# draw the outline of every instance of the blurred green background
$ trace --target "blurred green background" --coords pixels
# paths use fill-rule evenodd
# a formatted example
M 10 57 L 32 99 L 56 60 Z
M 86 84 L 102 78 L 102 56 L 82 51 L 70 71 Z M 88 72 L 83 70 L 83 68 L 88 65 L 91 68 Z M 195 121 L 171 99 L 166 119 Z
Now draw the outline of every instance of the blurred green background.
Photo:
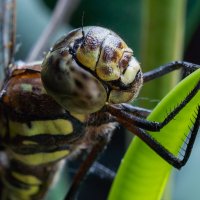
M 80 0 L 78 5 L 67 24 L 66 22 L 56 30 L 50 40 L 46 50 L 63 34 L 74 28 L 82 26 L 82 16 L 84 11 L 84 26 L 92 25 L 97 26 L 102 26 L 111 29 L 120 35 L 133 50 L 135 55 L 141 64 L 144 72 L 150 69 L 148 68 L 156 67 L 176 59 L 184 60 L 195 63 L 200 63 L 200 58 L 199 54 L 200 50 L 200 25 L 200 1 L 196 0 L 166 0 L 162 1 L 156 0 L 145 0 L 141 1 L 135 0 L 126 0 L 122 1 L 118 0 L 113 1 L 103 0 Z M 24 60 L 48 23 L 53 9 L 57 1 L 53 0 L 31 0 L 27 1 L 21 0 L 17 0 L 17 59 Z M 180 171 L 174 170 L 173 181 L 171 181 L 172 195 L 169 199 L 176 200 L 199 200 L 200 196 L 199 184 L 200 176 L 199 167 L 200 169 L 200 141 L 198 137 L 191 157 L 185 168 Z M 111 143 L 100 161 L 110 168 L 116 170 L 125 151 L 127 142 L 123 129 L 119 129 L 116 133 Z M 153 108 L 156 104 L 167 92 L 175 81 L 177 74 L 175 78 L 169 77 L 161 83 L 156 82 L 152 87 L 159 86 L 159 88 L 153 89 L 157 94 L 153 94 L 152 89 L 145 89 L 136 101 L 138 104 Z M 111 183 L 96 177 L 91 176 L 81 191 L 81 199 L 105 199 Z M 164 24 L 162 18 L 165 14 L 166 9 L 169 8 L 167 4 L 175 8 Z M 158 21 L 155 27 L 146 25 L 148 21 L 152 20 L 152 11 Z M 173 34 L 169 36 L 175 29 L 177 27 L 176 37 L 180 40 L 178 47 L 174 46 Z M 62 182 L 58 187 L 56 194 L 61 195 L 62 191 L 65 192 L 66 185 Z M 156 45 L 161 45 L 165 43 L 164 47 L 160 49 L 156 56 L 153 52 Z M 153 36 L 152 30 L 162 31 Z M 49 199 L 59 199 L 59 197 L 50 196 Z M 42 53 L 37 59 L 42 59 L 44 55 Z M 162 58 L 163 55 L 168 55 L 169 57 Z M 132 137 L 130 133 L 127 137 Z M 163 88 L 167 85 L 167 88 Z

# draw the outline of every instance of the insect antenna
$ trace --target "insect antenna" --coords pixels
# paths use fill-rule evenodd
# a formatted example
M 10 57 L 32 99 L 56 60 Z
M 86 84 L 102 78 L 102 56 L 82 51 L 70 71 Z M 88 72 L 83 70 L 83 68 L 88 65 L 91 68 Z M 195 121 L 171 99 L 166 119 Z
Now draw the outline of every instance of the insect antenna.
M 83 28 L 84 20 L 85 12 L 83 10 L 81 22 L 82 35 L 83 39 L 85 38 L 85 34 Z

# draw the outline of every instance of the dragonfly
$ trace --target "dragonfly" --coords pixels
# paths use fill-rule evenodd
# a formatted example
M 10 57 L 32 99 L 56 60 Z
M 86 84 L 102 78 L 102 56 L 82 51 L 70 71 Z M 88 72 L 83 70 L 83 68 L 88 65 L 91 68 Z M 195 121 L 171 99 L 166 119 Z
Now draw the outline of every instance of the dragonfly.
M 110 141 L 113 132 L 119 123 L 140 138 L 168 163 L 179 169 L 186 164 L 192 149 L 200 123 L 200 110 L 198 106 L 189 141 L 183 159 L 177 157 L 146 133 L 148 131 L 158 132 L 170 122 L 199 91 L 200 87 L 200 80 L 182 102 L 171 111 L 162 122 L 153 122 L 146 119 L 150 112 L 149 110 L 127 104 L 137 97 L 143 84 L 177 69 L 183 69 L 187 75 L 200 68 L 198 65 L 181 61 L 174 62 L 164 65 L 149 72 L 143 73 L 137 60 L 133 56 L 133 52 L 117 34 L 106 28 L 94 26 L 77 28 L 58 40 L 47 54 L 42 62 L 20 63 L 14 62 L 15 36 L 15 0 L 4 0 L 3 3 L 1 31 L 1 65 L 4 76 L 0 96 L 0 114 L 1 168 L 1 200 L 40 200 L 44 199 L 56 176 L 63 164 L 63 160 L 69 159 L 83 150 L 87 150 L 87 156 L 80 166 L 73 180 L 65 199 L 74 199 L 82 181 L 92 165 Z

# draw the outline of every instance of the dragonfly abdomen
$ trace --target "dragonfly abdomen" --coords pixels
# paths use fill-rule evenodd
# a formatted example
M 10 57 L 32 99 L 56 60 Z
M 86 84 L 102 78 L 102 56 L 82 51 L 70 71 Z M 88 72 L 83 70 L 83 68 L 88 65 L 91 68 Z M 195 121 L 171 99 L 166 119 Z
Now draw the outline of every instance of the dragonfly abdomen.
M 42 199 L 46 193 L 53 180 L 61 159 L 68 157 L 77 147 L 75 143 L 82 139 L 85 131 L 85 123 L 87 116 L 70 113 L 64 110 L 53 100 L 47 95 L 41 83 L 39 71 L 34 71 L 34 66 L 31 70 L 23 68 L 13 70 L 7 83 L 4 87 L 1 99 L 1 122 L 0 126 L 3 130 L 0 134 L 1 140 L 6 152 L 8 163 L 4 168 L 2 176 L 3 190 L 1 199 L 18 200 L 27 200 Z M 22 98 L 24 101 L 20 102 Z

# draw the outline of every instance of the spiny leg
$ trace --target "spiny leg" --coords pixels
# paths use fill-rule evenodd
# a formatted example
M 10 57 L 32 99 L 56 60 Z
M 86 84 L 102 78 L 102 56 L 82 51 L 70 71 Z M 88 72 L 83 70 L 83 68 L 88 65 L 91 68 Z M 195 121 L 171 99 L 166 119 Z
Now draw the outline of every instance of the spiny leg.
M 130 123 L 123 119 L 119 119 L 120 124 L 121 124 L 136 135 L 141 139 L 150 147 L 159 155 L 170 164 L 176 168 L 179 169 L 186 164 L 187 161 L 191 153 L 195 139 L 197 135 L 200 124 L 200 106 L 198 106 L 198 109 L 195 123 L 194 124 L 193 128 L 191 131 L 191 136 L 189 142 L 185 151 L 185 154 L 182 160 L 177 157 L 170 152 L 150 135 L 144 130 L 141 128 L 139 128 Z
M 166 125 L 172 120 L 174 119 L 174 118 L 182 109 L 195 95 L 199 90 L 200 88 L 200 80 L 195 87 L 193 89 L 186 97 L 173 111 L 169 113 L 165 119 L 161 122 L 157 122 L 151 121 L 146 120 L 146 119 L 135 116 L 129 112 L 126 111 L 119 108 L 119 106 L 113 105 L 107 105 L 106 109 L 111 115 L 115 116 L 117 121 L 121 122 L 121 120 L 126 120 L 128 124 L 133 124 L 133 125 L 149 131 L 153 131 L 157 132 L 158 131 Z
M 97 158 L 102 152 L 107 144 L 108 144 L 109 140 L 107 136 L 105 135 L 103 136 L 99 136 L 96 141 L 88 155 L 81 165 L 78 171 L 73 179 L 72 185 L 71 186 L 68 192 L 66 198 L 65 196 L 65 200 L 74 200 L 77 193 L 79 187 L 86 175 L 90 168 L 96 160 Z
M 115 106 L 121 110 L 123 110 L 129 113 L 139 117 L 145 118 L 152 112 L 151 110 L 139 107 L 130 105 L 131 104 L 124 103 L 120 103 L 122 104 L 116 104 Z
M 160 67 L 148 72 L 144 73 L 143 76 L 143 81 L 146 82 L 150 81 L 154 79 L 162 76 L 175 70 L 179 69 L 183 69 L 184 71 L 184 75 L 188 75 L 192 73 L 194 71 L 200 68 L 200 66 L 192 63 L 181 61 L 177 61 L 161 66 Z

